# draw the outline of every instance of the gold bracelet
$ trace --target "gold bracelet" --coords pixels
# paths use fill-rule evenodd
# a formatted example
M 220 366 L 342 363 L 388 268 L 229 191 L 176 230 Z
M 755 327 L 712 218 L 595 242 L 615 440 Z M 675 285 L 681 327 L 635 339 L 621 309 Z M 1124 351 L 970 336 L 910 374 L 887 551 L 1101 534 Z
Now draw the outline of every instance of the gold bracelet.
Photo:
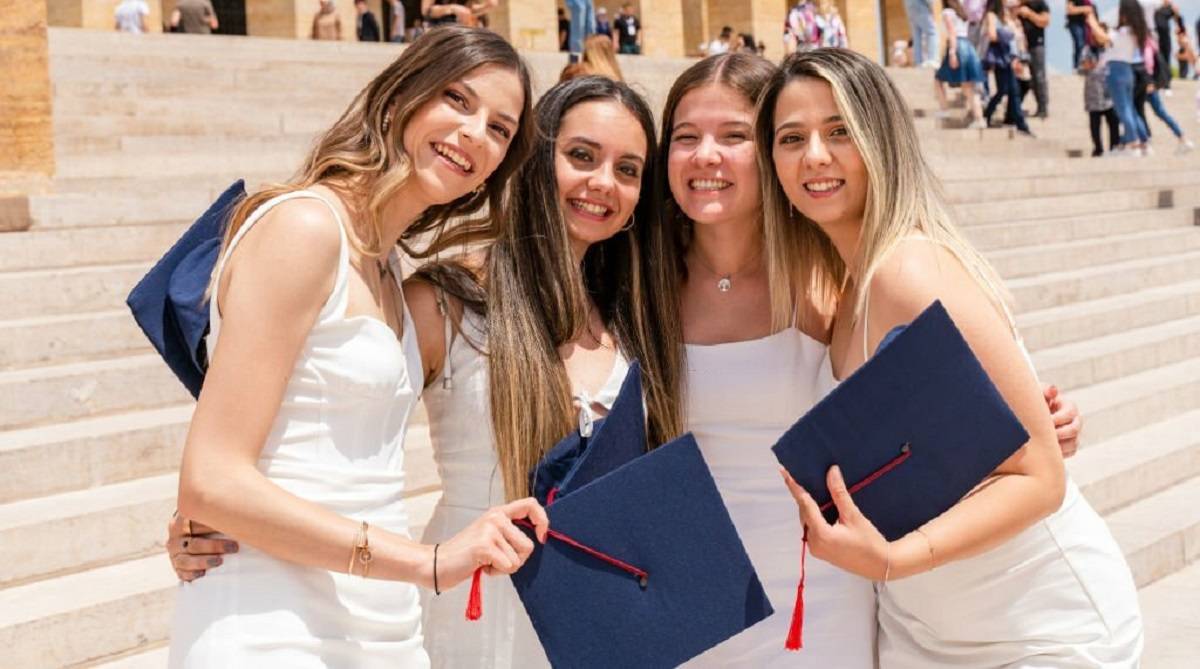
M 369 545 L 368 531 L 369 527 L 367 521 L 362 521 L 353 544 L 347 571 L 348 574 L 353 574 L 356 561 L 362 565 L 362 578 L 367 578 L 373 557 Z
M 936 567 L 936 560 L 933 546 L 929 537 L 922 528 L 917 528 L 915 531 L 919 533 L 924 539 L 927 545 L 928 551 L 929 551 L 930 561 L 929 571 L 933 571 Z

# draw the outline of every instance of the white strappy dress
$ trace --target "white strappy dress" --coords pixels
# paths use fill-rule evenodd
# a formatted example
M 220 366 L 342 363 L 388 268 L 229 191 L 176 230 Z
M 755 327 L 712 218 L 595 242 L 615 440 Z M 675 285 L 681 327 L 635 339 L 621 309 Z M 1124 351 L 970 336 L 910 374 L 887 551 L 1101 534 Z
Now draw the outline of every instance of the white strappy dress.
M 804 648 L 797 652 L 784 650 L 800 575 L 802 526 L 796 506 L 778 472 L 778 464 L 770 447 L 834 385 L 826 346 L 793 327 L 763 338 L 720 345 L 687 345 L 687 429 L 693 432 L 775 612 L 772 616 L 687 663 L 686 667 L 799 667 L 849 669 L 871 669 L 875 663 L 875 596 L 871 582 L 817 560 L 807 560 Z
M 347 317 L 349 261 L 346 233 L 338 217 L 341 243 L 335 284 L 297 358 L 280 407 L 258 461 L 259 470 L 281 488 L 335 512 L 407 537 L 409 520 L 402 497 L 404 488 L 402 439 L 424 379 L 417 344 L 405 304 L 404 334 L 400 341 L 386 324 L 369 316 Z M 224 564 L 199 580 L 179 585 L 171 634 L 170 666 L 204 668 L 309 668 L 384 669 L 428 667 L 428 659 L 423 648 L 418 588 L 412 584 L 371 579 L 302 566 L 274 558 L 242 542 L 240 552 L 226 556 Z M 218 265 L 218 273 L 243 235 L 274 205 L 301 196 L 329 202 L 309 190 L 278 196 L 257 209 L 240 229 Z M 222 328 L 216 287 L 211 300 L 211 331 L 207 344 L 211 360 Z
M 444 489 L 421 541 L 427 544 L 445 541 L 474 521 L 488 508 L 505 502 L 505 492 L 496 457 L 491 421 L 488 385 L 488 368 L 480 317 L 467 310 L 462 319 L 463 336 L 454 336 L 448 318 L 445 339 L 448 344 L 442 379 L 425 390 L 423 399 L 427 408 L 432 451 Z M 550 666 L 526 612 L 509 578 L 501 577 L 483 580 L 482 618 L 471 623 L 464 618 L 469 590 L 466 584 L 436 596 L 423 591 L 425 642 L 433 667 L 449 669 L 536 669 Z M 610 377 L 594 397 L 579 391 L 575 397 L 580 408 L 590 412 L 593 404 L 610 408 L 628 369 L 627 361 L 618 350 Z

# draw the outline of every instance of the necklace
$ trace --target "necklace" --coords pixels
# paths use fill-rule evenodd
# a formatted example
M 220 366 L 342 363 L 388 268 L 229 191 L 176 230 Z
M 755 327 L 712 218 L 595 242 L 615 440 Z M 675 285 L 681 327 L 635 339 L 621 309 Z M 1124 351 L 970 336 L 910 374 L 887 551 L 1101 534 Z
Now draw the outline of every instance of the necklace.
M 736 270 L 732 272 L 723 274 L 719 273 L 706 263 L 698 251 L 693 253 L 693 258 L 707 271 L 714 276 L 718 277 L 716 284 L 717 290 L 722 293 L 726 293 L 731 291 L 733 287 L 732 277 L 742 273 L 757 262 L 760 254 L 757 253 L 749 260 Z

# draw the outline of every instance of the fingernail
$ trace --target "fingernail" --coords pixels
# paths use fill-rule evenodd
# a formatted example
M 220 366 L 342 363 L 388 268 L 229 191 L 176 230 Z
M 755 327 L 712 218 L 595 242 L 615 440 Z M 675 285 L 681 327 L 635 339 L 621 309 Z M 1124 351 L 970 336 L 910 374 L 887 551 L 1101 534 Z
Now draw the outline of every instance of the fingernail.
M 214 557 L 207 560 L 207 564 L 210 566 L 215 567 L 220 565 L 222 561 L 220 557 Z
M 181 544 L 183 549 L 185 550 L 189 547 L 190 543 L 190 540 L 186 539 L 184 539 Z
M 225 542 L 223 546 L 225 552 L 230 553 L 234 553 L 238 551 L 239 545 L 235 542 Z

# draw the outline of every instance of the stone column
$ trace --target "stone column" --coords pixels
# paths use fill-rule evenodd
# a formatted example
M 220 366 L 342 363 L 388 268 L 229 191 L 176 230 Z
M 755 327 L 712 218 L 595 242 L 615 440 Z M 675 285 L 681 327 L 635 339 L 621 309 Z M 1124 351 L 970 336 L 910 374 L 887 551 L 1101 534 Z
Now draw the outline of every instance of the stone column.
M 633 5 L 643 29 L 642 42 L 642 55 L 664 57 L 681 57 L 685 55 L 683 7 L 681 0 L 641 0 Z
M 708 3 L 704 0 L 682 0 L 684 41 L 685 53 L 689 55 L 701 55 L 701 45 L 706 44 L 714 38 L 719 26 L 715 29 L 709 24 L 708 9 Z
M 503 36 L 519 50 L 528 51 L 554 52 L 558 50 L 556 0 L 502 0 L 497 7 L 489 14 L 490 28 Z
M 5 0 L 0 6 L 4 18 L 0 23 L 0 61 L 5 64 L 5 79 L 0 100 L 0 192 L 40 192 L 48 189 L 55 170 L 52 113 L 52 91 L 49 74 L 47 23 L 47 3 L 39 1 Z M 0 217 L 0 231 L 5 227 Z
M 839 12 L 846 27 L 849 47 L 884 65 L 884 54 L 880 53 L 879 43 L 881 23 L 884 18 L 879 16 L 879 6 L 875 1 L 851 0 L 838 0 Z M 894 0 L 901 4 L 902 13 L 903 0 Z
M 47 21 L 49 26 L 110 30 L 114 29 L 115 23 L 114 11 L 120 0 L 48 0 L 47 5 Z M 146 20 L 147 32 L 155 33 L 162 32 L 164 17 L 160 0 L 146 0 L 151 13 Z

